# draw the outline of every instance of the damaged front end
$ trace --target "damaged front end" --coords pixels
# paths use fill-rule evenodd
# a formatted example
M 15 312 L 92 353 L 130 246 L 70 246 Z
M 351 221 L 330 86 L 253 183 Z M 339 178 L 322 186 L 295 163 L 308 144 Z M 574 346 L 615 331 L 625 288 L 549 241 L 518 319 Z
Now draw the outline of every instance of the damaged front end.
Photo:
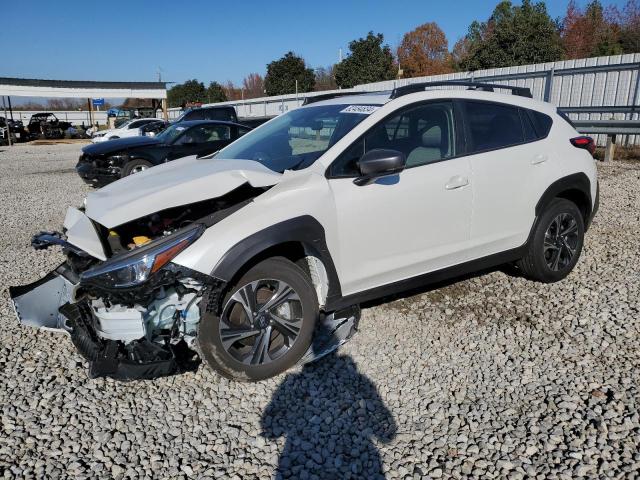
M 32 246 L 37 250 L 60 246 L 67 260 L 48 275 L 34 283 L 8 289 L 19 320 L 25 325 L 69 334 L 78 351 L 89 361 L 91 377 L 107 376 L 121 380 L 155 378 L 193 369 L 199 363 L 195 348 L 195 340 L 200 319 L 199 304 L 205 289 L 222 288 L 222 281 L 176 264 L 171 261 L 200 237 L 206 229 L 241 208 L 266 189 L 245 185 L 220 198 L 167 209 L 108 229 L 92 221 L 81 209 L 69 208 L 64 223 L 64 232 L 41 232 L 33 237 Z
M 198 365 L 197 355 L 193 349 L 200 317 L 198 305 L 205 287 L 215 281 L 206 276 L 169 262 L 174 257 L 198 238 L 205 229 L 205 225 L 193 223 L 179 230 L 101 262 L 71 244 L 60 233 L 42 233 L 34 237 L 32 245 L 39 249 L 54 245 L 62 246 L 68 260 L 39 281 L 21 287 L 10 287 L 9 291 L 19 320 L 26 325 L 69 334 L 78 351 L 89 361 L 89 373 L 92 378 L 106 376 L 122 380 L 155 378 L 193 369 Z
M 246 184 L 219 198 L 171 208 L 109 228 L 92 221 L 81 209 L 69 208 L 64 224 L 64 232 L 42 232 L 32 238 L 32 247 L 42 249 L 57 246 L 62 248 L 66 261 L 42 279 L 28 285 L 10 288 L 9 292 L 19 320 L 22 324 L 68 334 L 76 348 L 89 363 L 89 377 L 109 377 L 121 380 L 150 379 L 193 370 L 200 363 L 196 339 L 201 317 L 201 306 L 207 310 L 219 308 L 226 285 L 223 281 L 171 262 L 198 239 L 206 230 L 249 203 L 267 188 L 254 188 Z M 349 309 L 338 313 L 322 314 L 318 326 L 318 335 L 300 363 L 311 362 L 325 355 L 349 339 L 356 330 L 359 316 L 358 309 Z

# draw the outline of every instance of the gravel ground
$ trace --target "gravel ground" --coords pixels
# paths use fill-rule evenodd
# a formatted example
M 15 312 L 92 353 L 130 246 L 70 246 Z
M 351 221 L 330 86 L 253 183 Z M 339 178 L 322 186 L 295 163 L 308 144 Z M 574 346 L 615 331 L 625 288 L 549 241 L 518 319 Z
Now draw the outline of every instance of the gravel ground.
M 66 337 L 18 326 L 5 287 L 37 280 L 63 259 L 58 251 L 34 252 L 29 246 L 29 237 L 38 230 L 59 228 L 67 205 L 79 205 L 87 189 L 72 170 L 80 146 L 20 146 L 0 151 L 0 292 L 0 477 L 150 478 L 267 478 L 279 474 L 296 478 L 374 478 L 378 468 L 389 478 L 631 478 L 640 476 L 639 309 L 640 163 L 624 163 L 601 167 L 601 210 L 588 234 L 582 258 L 575 272 L 565 281 L 552 285 L 536 284 L 496 271 L 422 294 L 364 309 L 360 333 L 330 358 L 257 385 L 234 383 L 219 377 L 202 365 L 197 372 L 153 381 L 122 383 L 106 379 L 88 380 L 83 362 Z

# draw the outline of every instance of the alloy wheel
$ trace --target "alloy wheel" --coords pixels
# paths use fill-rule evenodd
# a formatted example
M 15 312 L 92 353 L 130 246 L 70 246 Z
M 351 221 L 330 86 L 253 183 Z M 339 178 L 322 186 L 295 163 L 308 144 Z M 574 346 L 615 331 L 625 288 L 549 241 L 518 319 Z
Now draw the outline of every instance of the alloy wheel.
M 578 223 L 576 219 L 572 214 L 566 213 L 560 213 L 554 218 L 545 232 L 544 241 L 544 254 L 547 265 L 552 271 L 559 271 L 565 268 L 569 265 L 576 254 L 579 241 Z
M 134 174 L 142 172 L 146 170 L 148 166 L 144 165 L 137 165 L 131 169 L 130 174 Z
M 261 279 L 249 283 L 236 290 L 225 304 L 219 323 L 219 334 L 224 349 L 236 360 L 247 365 L 263 365 L 278 359 L 288 352 L 298 338 L 303 320 L 302 304 L 298 293 L 289 285 L 281 280 L 271 279 Z

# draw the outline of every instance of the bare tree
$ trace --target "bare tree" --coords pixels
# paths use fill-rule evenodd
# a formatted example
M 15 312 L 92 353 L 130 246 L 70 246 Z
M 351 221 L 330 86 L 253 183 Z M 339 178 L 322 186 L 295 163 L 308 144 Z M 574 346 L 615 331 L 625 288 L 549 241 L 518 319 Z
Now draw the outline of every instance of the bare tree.
M 243 79 L 244 97 L 247 98 L 256 98 L 265 96 L 264 84 L 264 80 L 262 76 L 257 73 L 251 73 Z
M 314 90 L 319 91 L 332 90 L 337 89 L 337 85 L 335 80 L 334 71 L 334 65 L 326 67 L 320 67 L 315 70 L 315 85 Z

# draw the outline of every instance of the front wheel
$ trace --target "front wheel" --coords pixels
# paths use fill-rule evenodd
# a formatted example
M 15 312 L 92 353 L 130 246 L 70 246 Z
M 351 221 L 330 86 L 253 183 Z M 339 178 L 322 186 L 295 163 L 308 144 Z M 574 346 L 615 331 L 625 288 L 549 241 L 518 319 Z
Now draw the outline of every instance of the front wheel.
M 571 201 L 561 198 L 555 198 L 544 212 L 537 223 L 532 237 L 527 247 L 527 254 L 516 264 L 527 278 L 546 283 L 556 282 L 563 279 L 573 270 L 580 256 L 583 245 L 585 229 L 583 216 L 577 206 Z
M 209 366 L 227 378 L 243 381 L 258 381 L 278 375 L 297 363 L 310 346 L 319 310 L 316 294 L 308 275 L 294 263 L 282 257 L 273 257 L 254 266 L 228 290 L 221 304 L 220 314 L 207 303 L 214 300 L 206 296 L 201 303 L 201 318 L 198 335 L 200 351 Z
M 134 159 L 126 164 L 122 170 L 121 176 L 124 177 L 144 171 L 149 168 L 153 166 L 151 163 L 145 160 L 138 159 Z

